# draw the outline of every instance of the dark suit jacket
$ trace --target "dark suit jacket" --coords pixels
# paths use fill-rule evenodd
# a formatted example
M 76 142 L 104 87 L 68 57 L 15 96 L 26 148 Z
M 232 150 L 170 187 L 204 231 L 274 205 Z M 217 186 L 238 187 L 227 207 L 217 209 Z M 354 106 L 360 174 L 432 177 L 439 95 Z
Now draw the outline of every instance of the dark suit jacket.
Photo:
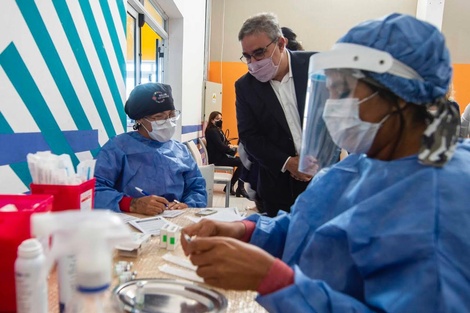
M 235 83 L 236 93 L 236 108 L 239 137 L 249 154 L 254 157 L 260 165 L 259 181 L 257 191 L 263 200 L 268 215 L 274 216 L 279 209 L 288 211 L 298 195 L 305 189 L 308 183 L 303 183 L 291 178 L 289 172 L 282 173 L 281 169 L 289 156 L 296 156 L 295 146 L 283 109 L 276 95 L 269 82 L 263 83 L 254 78 L 251 74 L 247 73 Z M 291 52 L 291 64 L 298 108 L 301 124 L 303 120 L 308 76 L 309 58 L 314 52 Z

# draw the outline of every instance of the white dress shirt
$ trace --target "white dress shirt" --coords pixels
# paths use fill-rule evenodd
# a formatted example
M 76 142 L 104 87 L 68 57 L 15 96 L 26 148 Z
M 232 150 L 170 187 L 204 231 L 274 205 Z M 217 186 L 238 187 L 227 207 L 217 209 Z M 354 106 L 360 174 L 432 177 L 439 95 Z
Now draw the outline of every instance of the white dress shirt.
M 292 73 L 290 57 L 290 54 L 287 50 L 287 54 L 289 65 L 289 72 L 284 76 L 280 82 L 275 80 L 270 80 L 270 83 L 281 105 L 285 115 L 290 131 L 292 135 L 297 155 L 299 155 L 301 146 L 302 134 L 299 112 L 298 113 L 297 101 L 295 92 L 294 79 Z M 289 158 L 288 158 L 285 163 L 282 169 L 282 173 L 285 171 L 285 167 Z

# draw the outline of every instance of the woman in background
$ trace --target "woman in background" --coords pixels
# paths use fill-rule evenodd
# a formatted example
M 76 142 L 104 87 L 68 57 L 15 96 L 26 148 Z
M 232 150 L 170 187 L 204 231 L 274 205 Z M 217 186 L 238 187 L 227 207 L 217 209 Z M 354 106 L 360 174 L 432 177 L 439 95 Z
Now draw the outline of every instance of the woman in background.
M 243 165 L 239 157 L 235 156 L 237 150 L 237 146 L 231 145 L 222 130 L 222 114 L 217 111 L 213 111 L 209 116 L 208 125 L 205 131 L 205 136 L 207 144 L 208 158 L 210 164 L 221 166 L 232 166 L 236 168 L 232 177 L 230 194 L 238 197 L 242 196 L 248 198 L 247 194 L 244 187 L 244 182 L 239 179 L 241 170 Z M 236 191 L 234 191 L 234 185 L 238 180 L 238 185 Z

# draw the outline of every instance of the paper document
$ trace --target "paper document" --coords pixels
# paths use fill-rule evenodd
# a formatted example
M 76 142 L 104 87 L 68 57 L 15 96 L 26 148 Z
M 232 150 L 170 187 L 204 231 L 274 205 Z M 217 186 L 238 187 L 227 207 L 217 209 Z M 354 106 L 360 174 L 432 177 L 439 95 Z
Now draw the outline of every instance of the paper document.
M 169 265 L 166 264 L 158 267 L 161 272 L 169 274 L 183 278 L 194 281 L 202 283 L 204 282 L 203 278 L 199 277 L 196 273 L 195 271 L 184 269 L 182 269 Z
M 162 258 L 167 261 L 186 268 L 191 270 L 195 270 L 198 268 L 192 264 L 189 260 L 189 259 L 174 255 L 175 254 L 170 253 L 166 253 Z
M 139 218 L 134 216 L 122 213 L 116 213 L 121 219 L 124 223 L 129 223 L 130 221 L 139 219 Z
M 216 213 L 206 216 L 202 217 L 192 216 L 188 216 L 187 218 L 196 223 L 200 221 L 202 219 L 208 219 L 218 221 L 223 221 L 227 222 L 238 221 L 242 220 L 245 218 L 245 214 L 241 214 L 237 208 L 212 208 L 217 211 Z
M 186 210 L 184 209 L 182 210 L 168 210 L 162 211 L 164 212 L 158 215 L 167 218 L 171 218 L 176 217 L 186 212 Z
M 155 217 L 151 217 L 142 219 L 133 220 L 128 223 L 133 226 L 137 229 L 144 233 L 146 233 L 154 235 L 159 235 L 160 233 L 161 228 L 166 224 L 176 225 L 178 228 L 179 226 L 175 224 L 170 222 L 164 218 L 160 216 L 153 216 Z

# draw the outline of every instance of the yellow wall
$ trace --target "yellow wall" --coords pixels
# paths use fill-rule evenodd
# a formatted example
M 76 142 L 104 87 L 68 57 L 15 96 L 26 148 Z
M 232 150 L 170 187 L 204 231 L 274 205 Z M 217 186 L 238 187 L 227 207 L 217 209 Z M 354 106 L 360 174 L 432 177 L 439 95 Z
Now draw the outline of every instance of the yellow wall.
M 145 23 L 141 30 L 142 50 L 142 59 L 143 61 L 156 60 L 156 41 L 157 39 L 161 40 L 161 37 L 146 23 Z
M 230 129 L 230 137 L 238 137 L 238 133 L 236 119 L 235 100 L 236 102 L 234 85 L 236 80 L 247 72 L 247 66 L 241 62 L 209 62 L 208 80 L 213 82 L 222 83 L 223 100 L 222 101 L 222 109 L 224 124 L 224 129 Z M 460 106 L 461 114 L 470 101 L 470 64 L 453 64 L 454 71 L 453 84 L 455 95 L 454 94 L 455 99 Z

